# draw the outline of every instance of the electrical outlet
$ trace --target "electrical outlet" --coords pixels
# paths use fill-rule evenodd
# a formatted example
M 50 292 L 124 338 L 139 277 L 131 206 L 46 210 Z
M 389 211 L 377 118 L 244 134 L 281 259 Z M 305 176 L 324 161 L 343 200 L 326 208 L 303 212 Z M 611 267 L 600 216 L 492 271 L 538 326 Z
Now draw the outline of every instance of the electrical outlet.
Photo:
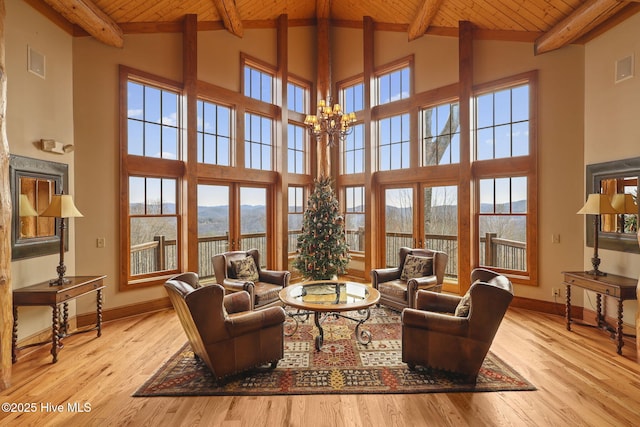
M 552 288 L 552 295 L 554 298 L 561 297 L 561 290 L 558 288 Z
M 552 243 L 556 244 L 560 243 L 560 235 L 558 234 L 552 234 Z
M 96 247 L 99 248 L 105 248 L 105 244 L 106 244 L 104 236 L 96 239 Z

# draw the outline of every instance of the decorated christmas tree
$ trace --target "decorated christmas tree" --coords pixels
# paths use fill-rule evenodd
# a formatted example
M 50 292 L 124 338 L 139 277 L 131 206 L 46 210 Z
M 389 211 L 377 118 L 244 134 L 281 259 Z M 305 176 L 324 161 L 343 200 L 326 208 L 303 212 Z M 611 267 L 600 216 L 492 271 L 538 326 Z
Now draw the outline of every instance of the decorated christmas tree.
M 344 232 L 344 220 L 339 211 L 339 205 L 332 188 L 330 177 L 319 177 L 315 182 L 315 189 L 308 199 L 307 208 L 304 213 L 302 230 L 297 243 L 298 255 L 292 265 L 300 271 L 305 278 L 316 280 L 332 279 L 335 275 L 344 274 L 349 260 L 349 255 Z

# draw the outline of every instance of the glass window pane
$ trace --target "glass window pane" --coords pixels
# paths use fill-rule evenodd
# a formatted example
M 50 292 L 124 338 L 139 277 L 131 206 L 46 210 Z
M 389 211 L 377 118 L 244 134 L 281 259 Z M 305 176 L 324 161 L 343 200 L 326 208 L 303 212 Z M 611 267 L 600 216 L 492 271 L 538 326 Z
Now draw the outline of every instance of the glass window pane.
M 528 85 L 522 86 L 512 89 L 512 120 L 516 122 L 530 119 L 529 118 L 529 87 Z
M 511 102 L 510 98 L 511 94 L 511 89 L 500 91 L 494 94 L 495 125 L 499 125 L 511 122 Z
M 161 123 L 161 90 L 151 87 L 147 86 L 145 88 L 145 95 L 144 104 L 145 108 L 144 115 L 144 119 L 148 122 Z
M 161 157 L 161 126 L 156 124 L 150 123 L 146 123 L 145 128 L 145 156 L 158 158 Z
M 129 81 L 127 89 L 127 110 L 128 108 L 127 114 L 129 118 L 134 118 L 142 120 L 144 117 L 144 107 L 143 100 L 144 86 L 140 84 L 133 82 Z
M 494 158 L 505 158 L 511 156 L 511 127 L 508 123 L 507 125 L 497 126 L 495 128 L 495 151 Z
M 478 129 L 486 127 L 493 126 L 494 123 L 493 118 L 493 94 L 490 93 L 477 97 L 476 105 L 477 119 L 477 125 L 476 125 Z
M 481 179 L 479 184 L 480 202 L 480 213 L 493 213 L 494 211 L 495 198 L 494 193 L 494 179 Z
M 529 123 L 527 120 L 526 122 L 514 123 L 512 126 L 512 156 L 523 156 L 529 154 Z
M 129 119 L 128 122 L 127 136 L 128 142 L 128 153 L 132 155 L 144 155 L 144 133 L 143 129 L 144 127 L 143 122 Z
M 139 215 L 145 213 L 145 179 L 141 177 L 129 177 L 129 203 L 130 207 L 129 212 L 132 215 Z

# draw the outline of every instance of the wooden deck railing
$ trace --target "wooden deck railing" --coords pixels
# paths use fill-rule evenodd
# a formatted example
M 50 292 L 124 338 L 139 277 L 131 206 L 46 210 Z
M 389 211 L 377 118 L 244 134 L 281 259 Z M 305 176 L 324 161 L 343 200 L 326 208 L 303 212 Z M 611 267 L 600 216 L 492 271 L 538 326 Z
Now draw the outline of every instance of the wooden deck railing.
M 131 264 L 132 276 L 151 272 L 176 269 L 177 260 L 176 241 L 166 239 L 162 236 L 155 236 L 154 241 L 136 245 L 131 247 Z M 488 233 L 480 239 L 480 264 L 513 270 L 526 270 L 526 243 L 497 237 L 496 233 Z M 211 260 L 215 254 L 227 251 L 229 239 L 228 235 L 198 238 L 199 274 L 202 278 L 214 277 L 213 266 Z M 427 234 L 424 238 L 426 248 L 446 252 L 449 256 L 446 272 L 447 277 L 457 278 L 458 265 L 457 252 L 458 244 L 456 235 L 445 235 Z M 413 235 L 409 233 L 386 233 L 386 258 L 388 267 L 397 266 L 399 249 L 401 246 L 413 247 L 414 243 Z M 240 248 L 256 248 L 260 251 L 262 264 L 266 259 L 266 233 L 255 233 L 241 236 Z M 346 231 L 345 235 L 347 243 L 352 250 L 364 251 L 364 229 Z M 289 252 L 295 252 L 300 230 L 289 230 L 288 237 Z

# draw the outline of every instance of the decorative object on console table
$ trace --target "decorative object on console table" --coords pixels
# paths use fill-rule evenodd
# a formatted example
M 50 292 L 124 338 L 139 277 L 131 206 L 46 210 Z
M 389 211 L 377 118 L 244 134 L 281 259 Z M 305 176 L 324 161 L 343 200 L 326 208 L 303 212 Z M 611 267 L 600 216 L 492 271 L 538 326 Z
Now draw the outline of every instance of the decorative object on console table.
M 30 286 L 13 290 L 13 313 L 14 321 L 13 325 L 12 358 L 14 364 L 17 360 L 17 338 L 18 316 L 18 306 L 50 306 L 52 310 L 52 344 L 51 353 L 53 357 L 53 363 L 57 362 L 57 350 L 63 347 L 61 340 L 65 337 L 97 329 L 97 336 L 101 337 L 102 313 L 102 290 L 106 287 L 103 281 L 106 276 L 71 276 L 65 278 L 65 283 L 59 286 L 51 286 L 49 280 Z M 96 291 L 96 323 L 95 327 L 71 333 L 68 332 L 68 302 L 80 296 L 85 295 Z M 28 345 L 21 348 L 44 344 L 48 341 Z M 60 318 L 60 304 L 64 305 L 62 318 Z
M 571 289 L 572 285 L 597 293 L 596 306 L 596 323 L 598 327 L 611 333 L 612 338 L 616 340 L 617 346 L 617 353 L 622 355 L 623 339 L 623 332 L 622 328 L 623 322 L 623 302 L 626 300 L 633 300 L 637 299 L 636 292 L 636 281 L 630 278 L 612 274 L 596 276 L 588 272 L 563 272 L 566 289 L 566 329 L 571 332 Z M 608 324 L 602 312 L 602 295 L 614 298 L 618 301 L 617 319 L 615 328 Z
M 50 281 L 50 285 L 62 285 L 68 282 L 64 277 L 66 271 L 66 267 L 64 264 L 64 241 L 65 235 L 64 231 L 66 227 L 65 222 L 65 218 L 78 217 L 82 217 L 82 215 L 75 206 L 72 198 L 70 195 L 60 194 L 52 195 L 50 206 L 40 215 L 46 217 L 53 217 L 60 218 L 60 261 L 57 268 L 58 278 Z
M 588 198 L 585 204 L 576 214 L 594 215 L 594 254 L 591 260 L 592 262 L 593 269 L 586 273 L 596 276 L 606 275 L 607 274 L 599 270 L 600 259 L 598 256 L 598 245 L 599 225 L 600 215 L 605 214 L 618 214 L 619 212 L 611 206 L 610 200 L 608 196 L 603 194 L 589 194 Z

